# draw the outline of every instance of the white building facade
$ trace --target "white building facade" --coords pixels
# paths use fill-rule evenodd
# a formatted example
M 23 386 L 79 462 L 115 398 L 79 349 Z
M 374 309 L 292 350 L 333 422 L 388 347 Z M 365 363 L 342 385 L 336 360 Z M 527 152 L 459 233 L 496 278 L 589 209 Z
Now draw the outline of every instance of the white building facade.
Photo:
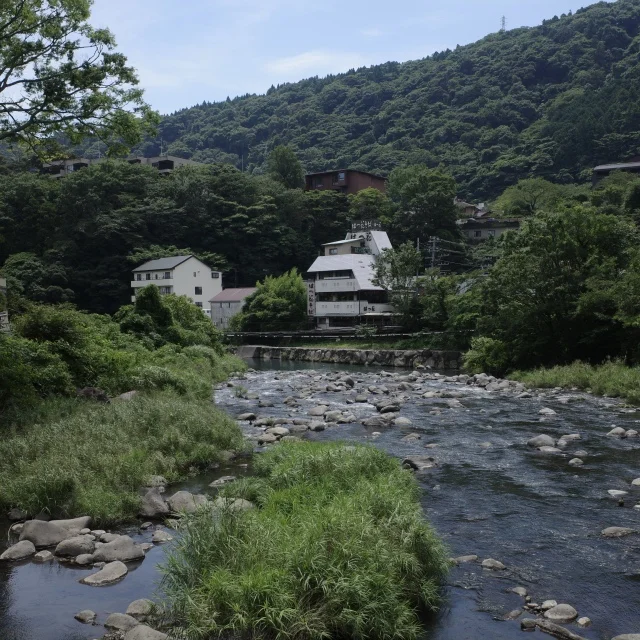
M 385 250 L 393 248 L 387 235 L 376 221 L 353 222 L 353 227 L 344 240 L 325 244 L 321 256 L 316 259 L 307 272 L 308 316 L 314 319 L 316 327 L 320 329 L 355 326 L 361 324 L 393 325 L 395 315 L 394 310 L 388 299 L 388 293 L 381 287 L 373 285 L 375 258 Z
M 162 258 L 149 261 L 134 269 L 131 285 L 133 289 L 132 303 L 135 299 L 137 290 L 151 284 L 158 286 L 162 295 L 171 294 L 188 296 L 208 317 L 210 313 L 209 301 L 222 291 L 222 281 L 221 272 L 213 270 L 194 256 L 188 255 Z
M 247 297 L 254 293 L 258 289 L 254 288 L 227 288 L 210 300 L 210 311 L 212 321 L 215 327 L 221 330 L 226 330 L 229 325 L 229 321 L 243 309 Z

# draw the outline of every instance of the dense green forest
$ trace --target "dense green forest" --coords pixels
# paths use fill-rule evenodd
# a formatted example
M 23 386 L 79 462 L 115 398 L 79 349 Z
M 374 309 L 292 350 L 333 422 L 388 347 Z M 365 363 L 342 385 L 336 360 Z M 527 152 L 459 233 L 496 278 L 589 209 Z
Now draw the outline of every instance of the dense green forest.
M 227 162 L 259 174 L 265 170 L 269 152 L 280 143 L 292 147 L 308 171 L 348 166 L 387 174 L 396 166 L 410 164 L 445 167 L 456 178 L 462 196 L 484 200 L 497 196 L 505 187 L 524 177 L 543 176 L 558 182 L 583 181 L 594 164 L 623 159 L 639 152 L 640 126 L 640 1 L 620 0 L 613 3 L 601 2 L 568 16 L 554 17 L 533 28 L 520 28 L 488 35 L 474 44 L 436 53 L 426 59 L 401 63 L 391 62 L 320 79 L 316 77 L 272 88 L 264 95 L 248 95 L 217 103 L 206 102 L 162 118 L 157 137 L 136 149 L 146 155 L 158 154 L 162 140 L 164 151 L 203 162 Z M 98 145 L 84 147 L 85 154 L 96 156 Z

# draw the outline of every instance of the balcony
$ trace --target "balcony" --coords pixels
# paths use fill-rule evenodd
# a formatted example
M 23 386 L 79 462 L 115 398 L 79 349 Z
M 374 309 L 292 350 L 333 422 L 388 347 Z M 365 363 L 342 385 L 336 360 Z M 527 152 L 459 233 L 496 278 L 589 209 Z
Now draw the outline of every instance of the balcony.
M 357 316 L 358 314 L 359 305 L 358 301 L 347 301 L 343 302 L 316 302 L 316 307 L 315 316 L 319 317 L 330 316 Z
M 173 283 L 173 278 L 157 277 L 159 278 L 153 278 L 149 280 L 144 279 L 131 281 L 131 288 L 140 288 L 148 285 L 153 284 L 160 287 L 165 286 L 171 286 Z
M 315 281 L 315 289 L 316 293 L 350 292 L 354 292 L 358 291 L 358 282 L 353 278 L 339 278 L 335 279 L 324 279 Z

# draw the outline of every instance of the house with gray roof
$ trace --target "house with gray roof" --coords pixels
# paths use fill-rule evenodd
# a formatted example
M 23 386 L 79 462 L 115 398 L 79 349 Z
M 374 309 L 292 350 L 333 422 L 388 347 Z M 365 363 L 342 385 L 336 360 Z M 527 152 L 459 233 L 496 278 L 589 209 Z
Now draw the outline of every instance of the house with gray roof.
M 316 327 L 320 329 L 355 326 L 361 324 L 389 325 L 395 322 L 394 310 L 388 299 L 388 292 L 373 283 L 376 258 L 384 251 L 393 248 L 387 234 L 378 225 L 355 222 L 351 231 L 347 233 L 345 239 L 322 245 L 322 254 L 316 259 L 307 272 L 308 316 L 314 319 Z
M 133 270 L 133 278 L 131 284 L 133 291 L 132 302 L 135 302 L 137 292 L 143 287 L 153 284 L 158 286 L 161 294 L 185 295 L 209 317 L 210 309 L 208 302 L 222 291 L 222 281 L 221 272 L 213 270 L 193 255 L 171 256 L 148 261 Z
M 223 330 L 227 329 L 229 325 L 229 321 L 242 310 L 246 301 L 247 297 L 256 292 L 258 288 L 252 287 L 245 288 L 228 288 L 223 290 L 210 300 L 211 318 L 216 328 Z

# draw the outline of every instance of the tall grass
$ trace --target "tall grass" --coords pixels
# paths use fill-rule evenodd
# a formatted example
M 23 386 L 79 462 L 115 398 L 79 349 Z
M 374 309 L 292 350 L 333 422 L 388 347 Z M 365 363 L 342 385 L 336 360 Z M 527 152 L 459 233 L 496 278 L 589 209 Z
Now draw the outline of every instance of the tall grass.
M 373 448 L 302 442 L 281 444 L 256 459 L 256 477 L 224 489 L 225 496 L 252 498 L 260 508 L 239 513 L 228 510 L 214 517 L 206 510 L 185 521 L 181 537 L 165 569 L 164 583 L 176 636 L 193 640 L 221 637 L 298 639 L 353 638 L 393 638 L 410 640 L 420 633 L 419 612 L 436 609 L 439 598 L 439 585 L 447 569 L 445 548 L 422 516 L 416 480 L 393 459 Z
M 532 387 L 553 388 L 558 387 L 588 390 L 597 395 L 613 397 L 619 397 L 636 404 L 640 404 L 640 367 L 630 367 L 619 361 L 612 361 L 596 366 L 577 361 L 569 365 L 535 369 L 531 371 L 516 371 L 509 376 Z
M 204 466 L 219 459 L 221 451 L 243 447 L 242 434 L 235 422 L 208 402 L 166 391 L 137 397 L 130 401 L 102 405 L 70 400 L 53 399 L 42 403 L 39 410 L 31 414 L 32 421 L 26 426 L 3 434 L 0 440 L 0 506 L 16 506 L 36 515 L 42 508 L 56 516 L 92 515 L 99 523 L 107 524 L 128 519 L 137 514 L 139 503 L 138 491 L 148 476 L 158 474 L 172 481 L 186 475 L 191 467 Z

